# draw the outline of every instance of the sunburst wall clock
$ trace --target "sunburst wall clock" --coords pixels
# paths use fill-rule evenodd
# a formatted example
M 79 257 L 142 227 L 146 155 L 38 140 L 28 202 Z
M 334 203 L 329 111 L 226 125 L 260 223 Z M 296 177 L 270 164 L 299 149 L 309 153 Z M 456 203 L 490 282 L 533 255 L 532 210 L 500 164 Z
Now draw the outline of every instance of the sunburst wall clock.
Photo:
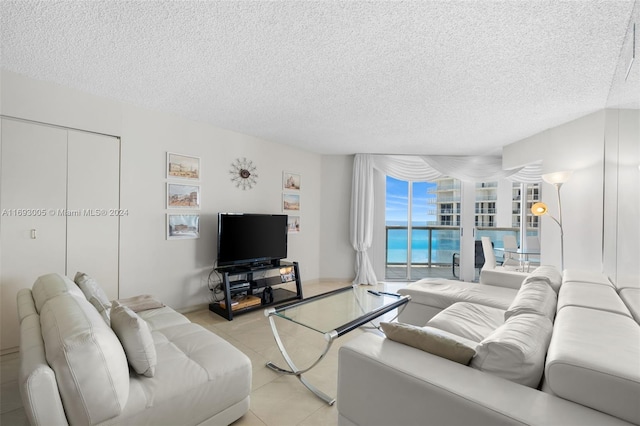
M 257 172 L 257 168 L 252 161 L 244 158 L 238 158 L 233 162 L 229 171 L 231 176 L 231 180 L 238 188 L 242 188 L 244 190 L 251 189 L 257 182 L 258 175 Z

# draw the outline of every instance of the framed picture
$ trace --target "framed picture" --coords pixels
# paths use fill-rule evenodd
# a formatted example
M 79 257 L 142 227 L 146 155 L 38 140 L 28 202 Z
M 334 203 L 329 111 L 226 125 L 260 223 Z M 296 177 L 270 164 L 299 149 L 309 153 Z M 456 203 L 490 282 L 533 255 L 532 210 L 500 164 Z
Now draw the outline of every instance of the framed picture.
M 180 214 L 167 214 L 167 230 L 166 237 L 168 240 L 173 239 L 192 239 L 199 238 L 199 221 L 200 215 Z
M 200 158 L 191 156 L 167 152 L 167 178 L 175 178 L 193 180 L 200 180 Z
M 284 171 L 283 174 L 283 189 L 288 190 L 300 190 L 301 186 L 300 181 L 301 179 L 300 174 L 298 174 Z
M 191 185 L 171 183 L 167 183 L 167 208 L 198 209 L 200 208 L 200 185 Z
M 283 211 L 300 211 L 300 194 L 295 194 L 283 193 Z
M 295 282 L 296 277 L 295 276 L 295 272 L 294 267 L 290 266 L 285 267 L 279 269 L 281 281 L 283 283 L 291 282 Z
M 299 233 L 300 231 L 300 216 L 293 216 L 289 215 L 288 218 L 288 233 Z

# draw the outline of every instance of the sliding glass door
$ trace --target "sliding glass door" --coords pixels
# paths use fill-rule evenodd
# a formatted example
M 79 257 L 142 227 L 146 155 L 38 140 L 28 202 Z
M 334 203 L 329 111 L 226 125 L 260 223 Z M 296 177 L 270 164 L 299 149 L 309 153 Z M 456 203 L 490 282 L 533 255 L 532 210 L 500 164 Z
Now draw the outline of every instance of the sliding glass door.
M 433 182 L 408 182 L 386 176 L 385 226 L 386 246 L 386 257 L 385 280 L 414 280 L 430 276 L 445 276 L 450 277 L 453 254 L 459 251 L 459 239 L 458 230 L 460 218 L 459 204 L 459 185 L 452 179 L 444 179 Z

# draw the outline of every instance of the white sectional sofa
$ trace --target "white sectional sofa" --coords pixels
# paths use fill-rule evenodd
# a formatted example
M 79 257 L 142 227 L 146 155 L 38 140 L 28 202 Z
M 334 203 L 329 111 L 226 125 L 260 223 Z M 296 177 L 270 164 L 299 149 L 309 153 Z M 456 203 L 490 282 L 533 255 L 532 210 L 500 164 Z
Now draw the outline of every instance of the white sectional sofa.
M 248 412 L 251 384 L 251 363 L 247 356 L 226 341 L 166 306 L 134 312 L 130 308 L 114 305 L 111 311 L 96 283 L 89 280 L 82 289 L 68 278 L 55 274 L 39 277 L 32 289 L 22 289 L 17 296 L 21 335 L 19 384 L 24 407 L 30 423 L 34 425 L 212 425 L 228 425 Z
M 400 292 L 413 296 L 405 314 L 398 319 L 410 325 L 385 325 L 388 337 L 366 332 L 339 348 L 338 404 L 339 425 L 488 425 L 511 424 L 544 425 L 605 425 L 640 424 L 640 325 L 637 321 L 637 305 L 625 303 L 625 289 L 634 289 L 633 284 L 618 288 L 599 272 L 566 270 L 562 277 L 547 267 L 541 267 L 527 278 L 520 289 L 497 289 L 481 284 L 428 281 L 413 283 Z M 451 353 L 459 348 L 472 349 L 468 358 L 454 363 Z M 398 329 L 408 329 L 411 340 L 397 333 Z M 444 344 L 433 336 L 444 337 Z

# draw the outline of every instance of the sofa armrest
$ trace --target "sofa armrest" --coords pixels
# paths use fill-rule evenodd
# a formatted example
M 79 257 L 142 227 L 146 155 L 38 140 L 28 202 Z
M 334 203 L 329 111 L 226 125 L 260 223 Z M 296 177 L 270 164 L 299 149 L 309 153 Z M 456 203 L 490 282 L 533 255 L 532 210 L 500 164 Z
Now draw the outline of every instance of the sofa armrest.
M 530 424 L 630 425 L 624 421 L 537 390 L 505 380 L 387 339 L 372 333 L 366 333 L 345 344 L 339 351 L 339 363 L 337 404 L 341 422 L 345 424 L 367 425 L 466 424 Z
M 41 329 L 38 315 L 29 315 L 21 321 L 21 342 L 20 346 L 21 358 L 19 377 L 19 387 L 25 412 L 31 425 L 48 425 L 55 426 L 60 425 L 64 426 L 68 425 L 65 415 L 54 372 L 46 362 L 44 344 L 41 335 Z
M 515 289 L 519 289 L 522 283 L 529 275 L 528 273 L 515 271 L 506 270 L 501 268 L 491 269 L 487 268 L 483 268 L 480 273 L 480 278 L 479 280 L 481 284 Z

